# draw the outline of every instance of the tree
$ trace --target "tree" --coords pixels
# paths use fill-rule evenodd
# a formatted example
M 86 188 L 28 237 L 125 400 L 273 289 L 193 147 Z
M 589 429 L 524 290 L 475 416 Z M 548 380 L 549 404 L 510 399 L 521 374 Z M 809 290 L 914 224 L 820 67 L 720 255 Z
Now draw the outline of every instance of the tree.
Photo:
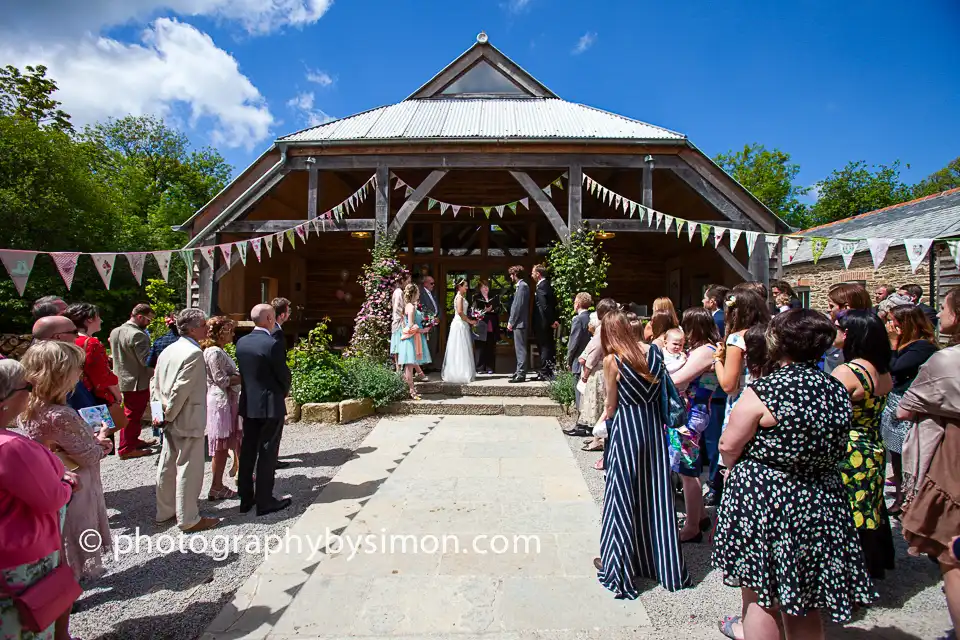
M 843 169 L 834 171 L 826 178 L 817 183 L 818 199 L 811 209 L 810 216 L 812 225 L 825 224 L 903 202 L 912 198 L 912 189 L 900 180 L 900 162 L 896 161 L 891 165 L 867 165 L 865 161 L 849 162 Z
M 550 280 L 556 294 L 563 328 L 562 335 L 568 335 L 573 315 L 573 304 L 575 295 L 580 292 L 589 293 L 595 302 L 599 301 L 601 292 L 607 287 L 606 277 L 610 264 L 609 256 L 603 251 L 603 244 L 596 231 L 584 227 L 574 231 L 568 243 L 558 240 L 551 245 L 547 261 Z
M 790 155 L 778 149 L 767 150 L 765 146 L 756 143 L 744 146 L 742 151 L 719 154 L 713 160 L 772 211 L 792 226 L 805 227 L 807 208 L 797 199 L 807 193 L 809 189 L 793 184 L 800 169 L 799 165 L 790 162 Z
M 927 196 L 960 187 L 960 156 L 951 161 L 942 169 L 932 174 L 918 183 L 913 187 L 913 197 L 918 198 Z
M 47 127 L 66 133 L 73 133 L 73 127 L 69 115 L 59 108 L 61 104 L 51 96 L 57 89 L 56 81 L 46 78 L 46 67 L 42 65 L 25 67 L 26 75 L 10 64 L 0 70 L 0 115 L 15 116 L 29 120 L 39 127 Z

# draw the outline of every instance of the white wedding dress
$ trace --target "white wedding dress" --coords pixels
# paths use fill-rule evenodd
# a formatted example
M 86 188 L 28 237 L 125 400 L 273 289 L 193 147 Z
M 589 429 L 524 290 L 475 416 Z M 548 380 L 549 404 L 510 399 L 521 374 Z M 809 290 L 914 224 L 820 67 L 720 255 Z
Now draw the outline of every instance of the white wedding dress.
M 454 315 L 447 340 L 446 351 L 444 357 L 442 371 L 442 381 L 450 383 L 469 383 L 474 381 L 476 377 L 476 368 L 473 349 L 473 338 L 470 324 L 460 317 L 461 313 L 465 314 L 467 310 L 463 296 L 458 293 L 454 301 Z

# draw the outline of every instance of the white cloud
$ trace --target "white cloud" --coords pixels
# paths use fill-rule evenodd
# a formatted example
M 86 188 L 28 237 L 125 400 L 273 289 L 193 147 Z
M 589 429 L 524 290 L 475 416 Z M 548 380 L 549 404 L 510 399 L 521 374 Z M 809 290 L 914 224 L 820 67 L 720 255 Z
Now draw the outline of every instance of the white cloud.
M 506 6 L 509 12 L 514 13 L 520 13 L 530 4 L 531 0 L 509 0 L 506 2 Z
M 323 111 L 319 109 L 315 108 L 315 96 L 313 92 L 301 92 L 292 98 L 287 102 L 287 106 L 295 110 L 303 117 L 306 122 L 308 127 L 312 127 L 327 123 L 336 119 Z
M 75 0 L 34 0 L 30 2 L 5 2 L 2 31 L 43 40 L 68 36 L 76 37 L 99 32 L 104 28 L 135 23 L 144 23 L 161 14 L 171 13 L 183 16 L 204 16 L 219 20 L 239 22 L 250 34 L 268 33 L 286 26 L 300 27 L 317 22 L 333 4 L 333 0 L 86 0 L 82 2 Z
M 219 146 L 251 148 L 268 137 L 275 121 L 258 89 L 240 72 L 237 62 L 230 54 L 216 46 L 210 36 L 191 26 L 170 18 L 160 18 L 143 31 L 141 44 L 126 44 L 110 38 L 86 36 L 78 41 L 56 44 L 6 43 L 0 47 L 0 61 L 18 66 L 43 63 L 60 86 L 57 97 L 79 125 L 111 117 L 149 114 L 175 118 L 175 107 L 187 110 L 190 128 L 210 122 L 210 141 Z
M 326 71 L 308 69 L 306 76 L 307 81 L 318 84 L 323 87 L 328 87 L 335 83 L 335 78 L 331 77 Z
M 597 33 L 592 31 L 586 33 L 580 37 L 577 44 L 572 51 L 572 55 L 579 55 L 592 47 L 597 38 Z

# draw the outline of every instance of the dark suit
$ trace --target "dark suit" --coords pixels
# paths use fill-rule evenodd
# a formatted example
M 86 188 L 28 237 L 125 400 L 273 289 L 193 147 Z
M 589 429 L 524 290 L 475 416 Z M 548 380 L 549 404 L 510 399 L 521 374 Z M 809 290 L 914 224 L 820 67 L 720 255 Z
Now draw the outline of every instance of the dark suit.
M 436 287 L 433 292 L 428 292 L 424 287 L 420 287 L 420 297 L 419 302 L 423 312 L 435 316 L 438 320 L 442 320 L 442 306 L 437 298 Z M 425 368 L 436 368 L 439 363 L 437 356 L 439 337 L 439 326 L 432 329 L 426 336 L 428 348 L 431 358 L 431 365 L 425 365 Z
M 547 279 L 541 279 L 537 284 L 535 294 L 535 304 L 533 318 L 533 327 L 538 346 L 540 357 L 540 370 L 541 376 L 549 378 L 553 376 L 553 370 L 556 359 L 555 332 L 552 325 L 557 321 L 557 301 L 551 285 Z
M 280 324 L 276 323 L 271 336 L 280 344 L 283 349 L 284 356 L 284 360 L 286 360 L 286 341 L 285 334 Z M 285 418 L 285 416 L 279 426 L 276 435 L 273 440 L 274 442 L 274 451 L 275 459 L 278 459 L 279 452 Z
M 937 312 L 933 308 L 926 304 L 918 301 L 917 306 L 924 314 L 930 322 L 933 328 L 936 329 L 938 324 Z
M 521 378 L 526 375 L 527 343 L 527 320 L 529 311 L 530 299 L 529 287 L 525 281 L 519 280 L 516 285 L 516 289 L 511 306 L 508 322 L 512 327 L 517 366 L 515 376 Z
M 291 385 L 291 373 L 286 363 L 283 345 L 271 334 L 259 329 L 255 330 L 237 341 L 236 353 L 241 379 L 241 391 L 239 401 L 239 416 L 243 418 L 243 437 L 241 447 L 238 486 L 241 504 L 251 505 L 255 502 L 258 507 L 266 507 L 272 502 L 278 439 L 286 412 L 285 399 Z M 253 479 L 254 469 L 257 477 L 255 489 Z

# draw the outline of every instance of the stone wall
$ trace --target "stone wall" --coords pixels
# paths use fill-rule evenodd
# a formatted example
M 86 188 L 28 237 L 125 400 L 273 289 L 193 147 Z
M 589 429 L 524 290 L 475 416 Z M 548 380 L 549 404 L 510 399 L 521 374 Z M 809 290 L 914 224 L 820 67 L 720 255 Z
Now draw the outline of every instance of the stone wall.
M 784 280 L 794 287 L 810 287 L 810 307 L 825 312 L 828 307 L 828 291 L 833 285 L 844 282 L 863 281 L 872 298 L 874 289 L 881 284 L 889 284 L 895 287 L 912 283 L 920 285 L 924 290 L 924 302 L 929 303 L 929 260 L 924 260 L 915 274 L 912 271 L 903 245 L 890 248 L 884 261 L 878 270 L 874 271 L 872 258 L 869 250 L 856 254 L 851 262 L 849 269 L 845 269 L 842 258 L 838 257 L 821 260 L 815 265 L 811 262 L 794 265 L 785 265 L 783 269 Z
M 32 343 L 32 336 L 29 334 L 0 334 L 0 353 L 4 357 L 19 360 Z

